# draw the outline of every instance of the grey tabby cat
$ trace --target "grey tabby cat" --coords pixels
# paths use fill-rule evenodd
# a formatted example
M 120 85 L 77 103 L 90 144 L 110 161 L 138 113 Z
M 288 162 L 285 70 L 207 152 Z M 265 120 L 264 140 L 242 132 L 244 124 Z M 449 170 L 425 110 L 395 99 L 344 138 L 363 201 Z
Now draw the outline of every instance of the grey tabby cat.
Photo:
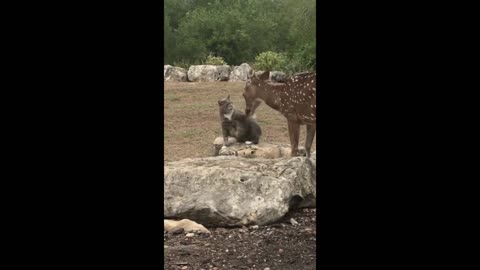
M 230 100 L 230 95 L 226 98 L 221 99 L 218 101 L 221 123 L 222 130 L 224 141 L 224 146 L 226 146 L 228 141 L 228 136 L 233 137 L 239 142 L 244 142 L 249 141 L 255 144 L 258 144 L 260 137 L 262 133 L 260 126 L 256 123 L 254 119 L 246 116 L 243 112 L 236 110 L 233 104 Z

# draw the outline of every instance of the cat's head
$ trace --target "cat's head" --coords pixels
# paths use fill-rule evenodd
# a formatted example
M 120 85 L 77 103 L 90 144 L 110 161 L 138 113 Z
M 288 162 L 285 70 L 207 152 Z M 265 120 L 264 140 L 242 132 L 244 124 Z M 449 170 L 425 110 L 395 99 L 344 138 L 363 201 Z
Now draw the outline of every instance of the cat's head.
M 223 98 L 219 100 L 218 99 L 218 104 L 223 113 L 227 114 L 233 111 L 234 109 L 233 103 L 230 100 L 230 96 L 226 97 L 228 98 Z

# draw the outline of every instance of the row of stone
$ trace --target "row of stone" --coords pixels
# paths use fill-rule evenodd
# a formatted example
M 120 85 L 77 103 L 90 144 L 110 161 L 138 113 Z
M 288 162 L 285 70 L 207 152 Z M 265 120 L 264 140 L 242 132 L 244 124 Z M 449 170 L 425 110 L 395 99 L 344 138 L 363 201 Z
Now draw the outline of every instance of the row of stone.
M 236 82 L 241 81 L 246 81 L 252 69 L 247 63 L 244 63 L 239 66 L 234 66 L 233 69 L 227 65 L 191 65 L 187 72 L 185 69 L 178 67 L 174 67 L 170 65 L 164 65 L 164 81 L 195 82 L 224 81 Z M 273 82 L 277 82 L 281 83 L 285 81 L 287 77 L 285 73 L 278 71 L 270 71 L 270 80 Z M 256 71 L 257 74 L 263 73 L 263 71 Z

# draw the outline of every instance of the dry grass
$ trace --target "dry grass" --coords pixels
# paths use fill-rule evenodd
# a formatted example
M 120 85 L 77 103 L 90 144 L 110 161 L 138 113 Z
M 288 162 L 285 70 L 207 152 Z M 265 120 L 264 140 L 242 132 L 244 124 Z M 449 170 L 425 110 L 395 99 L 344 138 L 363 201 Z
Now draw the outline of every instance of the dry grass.
M 164 92 L 164 157 L 166 162 L 191 157 L 206 157 L 212 154 L 212 143 L 216 137 L 222 136 L 218 110 L 218 99 L 229 95 L 236 108 L 242 111 L 246 108 L 242 95 L 245 83 L 241 82 L 204 82 L 194 83 L 166 82 Z M 284 116 L 262 103 L 257 110 L 257 120 L 262 129 L 263 134 L 260 142 L 279 143 L 289 144 L 287 122 Z M 300 145 L 304 145 L 305 137 L 305 127 L 302 127 L 300 137 Z M 315 140 L 312 149 L 316 147 Z

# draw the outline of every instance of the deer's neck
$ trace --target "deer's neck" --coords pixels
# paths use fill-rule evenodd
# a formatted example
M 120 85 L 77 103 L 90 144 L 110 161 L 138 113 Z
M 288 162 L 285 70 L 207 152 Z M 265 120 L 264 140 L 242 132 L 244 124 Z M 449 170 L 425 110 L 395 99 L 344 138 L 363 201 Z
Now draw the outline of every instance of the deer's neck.
M 257 93 L 258 97 L 264 101 L 268 106 L 276 110 L 279 110 L 281 101 L 279 95 L 280 91 L 282 91 L 283 87 L 283 85 L 274 85 L 263 82 L 257 91 Z

